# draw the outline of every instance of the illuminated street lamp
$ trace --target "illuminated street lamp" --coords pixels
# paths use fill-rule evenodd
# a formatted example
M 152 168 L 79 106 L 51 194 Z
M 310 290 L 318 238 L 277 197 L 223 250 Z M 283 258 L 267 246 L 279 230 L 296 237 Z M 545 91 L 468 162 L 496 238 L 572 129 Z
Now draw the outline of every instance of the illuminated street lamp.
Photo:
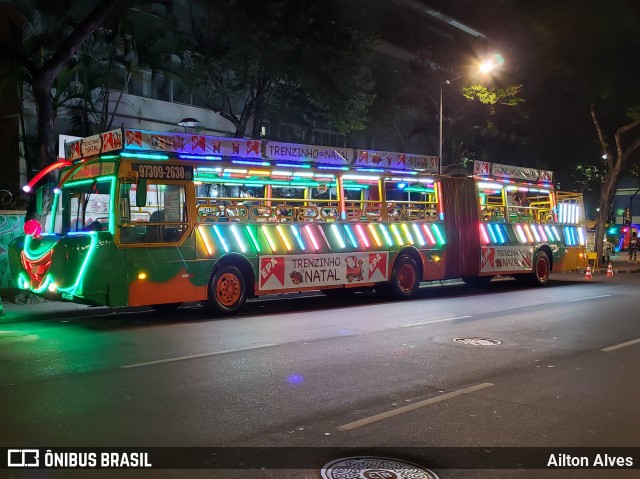
M 443 160 L 443 86 L 448 85 L 455 81 L 470 75 L 462 75 L 450 80 L 448 79 L 440 84 L 439 120 L 439 173 L 442 174 Z M 478 73 L 486 74 L 496 69 L 504 64 L 504 59 L 501 54 L 496 54 L 479 64 L 477 72 Z

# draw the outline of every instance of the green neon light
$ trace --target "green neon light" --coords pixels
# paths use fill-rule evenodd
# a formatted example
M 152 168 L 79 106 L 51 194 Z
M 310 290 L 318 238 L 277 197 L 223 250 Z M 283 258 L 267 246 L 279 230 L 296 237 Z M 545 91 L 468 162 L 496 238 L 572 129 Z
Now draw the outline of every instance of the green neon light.
M 127 158 L 153 159 L 158 160 L 169 160 L 169 155 L 155 154 L 133 153 L 123 152 L 120 156 Z
M 71 294 L 71 295 L 78 296 L 82 293 L 80 286 L 84 277 L 84 274 L 87 267 L 94 252 L 97 248 L 98 241 L 96 232 L 89 232 L 81 235 L 84 236 L 89 236 L 91 240 L 87 254 L 80 269 L 75 283 L 71 287 L 63 288 L 58 288 L 58 291 Z M 79 289 L 80 294 L 76 294 Z
M 409 186 L 411 187 L 407 187 L 403 190 L 406 192 L 427 193 L 435 193 L 435 190 L 431 188 L 424 188 L 416 186 Z
M 58 192 L 54 194 L 54 198 L 53 200 L 51 213 L 52 217 L 49 226 L 49 233 L 54 233 L 55 229 L 55 224 L 57 207 L 60 196 L 60 192 L 58 189 Z
M 258 241 L 249 225 L 245 225 L 245 229 L 246 229 L 253 244 L 257 252 L 260 253 L 261 249 Z
M 104 156 L 100 156 L 100 160 L 109 159 L 114 159 L 118 158 L 118 155 L 102 155 Z
M 49 244 L 45 245 L 40 245 L 40 247 L 32 249 L 31 247 L 32 237 L 31 235 L 26 235 L 24 243 L 23 250 L 27 259 L 31 261 L 36 261 L 40 259 L 47 254 L 56 246 L 57 242 L 53 242 Z
M 432 228 L 435 232 L 438 239 L 438 242 L 441 244 L 439 245 L 443 245 L 445 244 L 445 240 L 438 226 L 439 225 L 434 224 L 433 223 Z
M 110 191 L 109 219 L 109 232 L 115 236 L 115 210 L 114 201 L 116 197 L 116 182 L 112 180 Z
M 395 223 L 390 225 L 391 230 L 397 241 L 397 245 L 400 246 L 403 244 L 403 241 L 399 231 Z
M 65 183 L 64 186 L 65 188 L 70 187 L 83 185 L 87 184 L 91 184 L 94 182 L 103 183 L 101 182 L 111 181 L 115 179 L 115 175 L 107 175 L 109 176 L 98 177 L 89 179 L 72 181 Z
M 392 247 L 393 246 L 393 242 L 384 224 L 379 224 L 380 230 L 381 230 L 386 242 L 387 243 L 389 247 Z

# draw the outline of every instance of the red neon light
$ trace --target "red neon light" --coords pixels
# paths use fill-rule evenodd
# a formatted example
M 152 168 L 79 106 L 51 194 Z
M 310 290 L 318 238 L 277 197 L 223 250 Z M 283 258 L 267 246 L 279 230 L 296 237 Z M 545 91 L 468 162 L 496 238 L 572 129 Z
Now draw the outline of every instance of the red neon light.
M 29 193 L 38 182 L 44 177 L 52 171 L 56 170 L 56 169 L 68 166 L 72 164 L 72 161 L 62 160 L 51 164 L 46 167 L 39 172 L 23 187 L 23 191 Z

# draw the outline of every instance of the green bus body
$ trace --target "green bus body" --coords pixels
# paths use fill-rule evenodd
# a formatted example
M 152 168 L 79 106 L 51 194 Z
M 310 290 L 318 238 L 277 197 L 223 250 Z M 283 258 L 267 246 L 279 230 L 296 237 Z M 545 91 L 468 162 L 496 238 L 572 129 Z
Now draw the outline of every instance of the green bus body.
M 73 163 L 61 170 L 60 181 L 45 233 L 34 230 L 12 242 L 9 257 L 13 285 L 51 299 L 115 307 L 148 305 L 159 309 L 175 307 L 182 303 L 202 301 L 208 309 L 228 314 L 238 311 L 247 298 L 269 294 L 319 289 L 329 294 L 343 294 L 371 287 L 400 299 L 414 296 L 421 281 L 461 278 L 472 284 L 500 275 L 514 276 L 545 284 L 550 272 L 579 268 L 585 264 L 585 235 L 581 197 L 554 192 L 548 180 L 477 177 L 462 178 L 438 175 L 423 157 L 401 158 L 400 167 L 388 156 L 386 165 L 380 166 L 383 156 L 354 150 L 350 160 L 344 150 L 324 163 L 307 159 L 280 166 L 274 155 L 292 154 L 313 155 L 316 147 L 328 159 L 332 150 L 325 147 L 260 143 L 253 140 L 219 139 L 195 135 L 192 147 L 213 144 L 207 151 L 184 153 L 189 135 L 120 130 L 99 135 L 100 147 L 83 156 L 83 141 L 94 144 L 94 137 L 68 145 L 67 159 Z M 508 206 L 505 197 L 514 190 L 531 200 L 530 206 Z M 212 155 L 212 148 L 233 140 L 234 156 Z M 233 197 L 219 197 L 220 191 L 235 192 Z M 244 157 L 235 145 L 247 148 Z

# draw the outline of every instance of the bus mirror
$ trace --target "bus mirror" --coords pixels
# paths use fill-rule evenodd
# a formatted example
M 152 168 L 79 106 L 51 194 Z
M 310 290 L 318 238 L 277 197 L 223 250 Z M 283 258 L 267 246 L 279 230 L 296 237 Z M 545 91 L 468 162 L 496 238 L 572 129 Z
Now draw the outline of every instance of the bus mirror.
M 147 194 L 146 179 L 139 179 L 137 183 L 136 192 L 136 207 L 142 207 L 146 206 L 147 200 Z

